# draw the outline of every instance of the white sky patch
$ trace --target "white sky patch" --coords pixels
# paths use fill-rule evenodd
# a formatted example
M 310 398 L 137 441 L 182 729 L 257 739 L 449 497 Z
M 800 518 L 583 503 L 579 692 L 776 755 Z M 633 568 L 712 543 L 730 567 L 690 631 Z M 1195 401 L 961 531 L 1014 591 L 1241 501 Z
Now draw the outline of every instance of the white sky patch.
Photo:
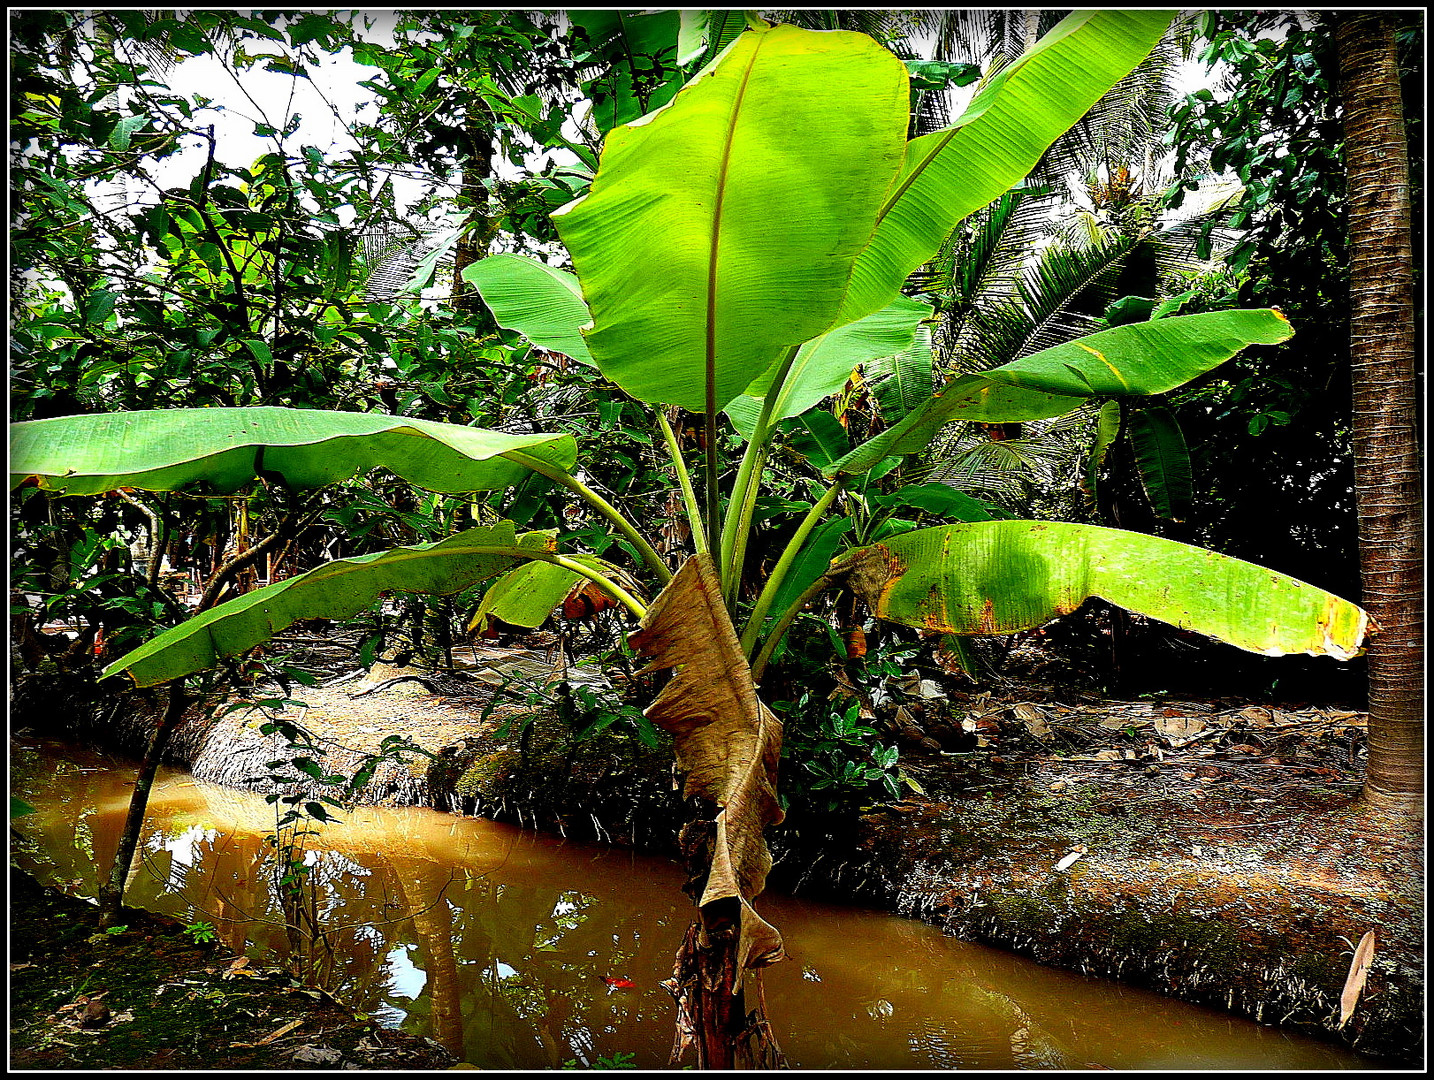
M 215 839 L 218 834 L 216 830 L 200 825 L 193 825 L 178 835 L 171 837 L 157 837 L 158 843 L 151 841 L 154 850 L 168 850 L 175 866 L 192 867 L 195 863 L 196 853 L 199 846 L 206 841 Z
M 384 969 L 388 976 L 391 993 L 395 996 L 402 996 L 414 1000 L 420 996 L 426 984 L 427 976 L 425 972 L 413 964 L 409 956 L 410 945 L 401 945 L 392 949 L 386 956 Z

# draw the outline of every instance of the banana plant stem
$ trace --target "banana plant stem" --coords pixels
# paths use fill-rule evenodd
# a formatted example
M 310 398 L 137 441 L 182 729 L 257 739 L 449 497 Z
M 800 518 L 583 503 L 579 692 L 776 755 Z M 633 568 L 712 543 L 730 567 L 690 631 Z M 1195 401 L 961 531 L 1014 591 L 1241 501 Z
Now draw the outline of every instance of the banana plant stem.
M 735 501 L 728 514 L 736 514 L 737 527 L 733 538 L 727 546 L 730 556 L 729 606 L 735 600 L 740 586 L 755 505 L 755 497 L 761 487 L 756 483 L 749 483 L 747 489 L 753 497 L 743 497 L 739 505 Z M 766 461 L 767 450 L 765 445 L 758 450 L 753 463 L 752 476 L 759 478 Z
M 696 551 L 700 554 L 709 551 L 705 527 L 688 471 L 675 434 L 660 405 L 656 410 L 657 419 L 676 473 Z
M 767 450 L 773 413 L 787 377 L 801 346 L 791 346 L 780 358 L 776 373 L 762 399 L 762 407 L 751 437 L 744 452 L 734 484 L 727 518 L 723 525 L 721 550 L 729 555 L 727 563 L 717 563 L 722 577 L 724 596 L 730 606 L 735 598 L 745 559 L 746 532 L 750 527 L 752 511 L 760 486 L 761 470 Z
M 755 604 L 741 642 L 743 652 L 750 655 L 755 645 L 763 622 L 783 583 L 798 555 L 814 528 L 826 513 L 843 487 L 843 480 L 837 480 L 824 493 L 821 498 L 808 512 L 780 557 Z
M 811 599 L 830 586 L 832 582 L 824 575 L 815 582 L 782 614 L 759 654 L 752 663 L 751 670 L 753 682 L 758 683 L 772 655 L 791 623 L 805 608 Z
M 708 405 L 705 417 L 705 459 L 708 544 L 710 553 L 717 566 L 721 567 L 722 553 L 722 539 L 719 524 L 721 520 L 721 504 L 719 488 L 720 469 L 717 446 L 717 424 L 713 396 L 709 386 Z
M 664 586 L 672 579 L 672 572 L 653 547 L 629 521 L 624 515 L 594 491 L 570 474 L 537 458 L 519 451 L 509 451 L 502 456 L 553 480 L 573 492 L 596 510 L 633 544 L 649 568 Z

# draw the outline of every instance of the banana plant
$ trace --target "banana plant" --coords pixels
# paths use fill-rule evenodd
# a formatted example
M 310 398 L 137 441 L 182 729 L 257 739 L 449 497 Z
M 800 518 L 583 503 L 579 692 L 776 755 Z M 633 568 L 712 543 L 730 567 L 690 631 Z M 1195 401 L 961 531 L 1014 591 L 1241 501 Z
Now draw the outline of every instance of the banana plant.
M 1120 326 L 987 370 L 916 390 L 902 421 L 852 449 L 813 410 L 859 367 L 927 346 L 929 309 L 901 294 L 908 276 L 932 256 L 960 220 L 1020 183 L 1047 147 L 1157 44 L 1171 13 L 1102 11 L 1074 13 L 986 84 L 952 127 L 908 141 L 909 72 L 899 59 L 866 35 L 758 23 L 736 36 L 662 108 L 609 132 L 590 191 L 553 215 L 574 273 L 508 254 L 490 257 L 467 271 L 500 324 L 596 368 L 627 395 L 649 405 L 670 457 L 695 548 L 674 572 L 637 527 L 575 476 L 575 446 L 566 434 L 510 436 L 392 417 L 272 410 L 210 410 L 63 418 L 16 426 L 11 478 L 77 494 L 118 486 L 162 488 L 211 477 L 221 489 L 253 478 L 308 487 L 379 465 L 444 492 L 499 488 L 527 469 L 570 489 L 625 538 L 656 595 L 648 604 L 600 559 L 559 550 L 559 537 L 496 524 L 439 542 L 331 564 L 240 598 L 163 634 L 105 669 L 146 685 L 177 678 L 251 647 L 298 617 L 352 612 L 382 590 L 453 591 L 537 560 L 544 572 L 508 578 L 490 610 L 545 611 L 581 578 L 601 588 L 639 623 L 629 642 L 654 670 L 675 672 L 645 715 L 671 733 L 685 795 L 704 810 L 681 833 L 699 913 L 680 950 L 670 989 L 678 1003 L 678 1053 L 695 1046 L 700 1068 L 781 1060 L 764 1015 L 758 973 L 783 955 L 780 933 L 753 908 L 772 863 L 762 831 L 783 818 L 775 791 L 783 725 L 759 697 L 760 678 L 789 623 L 822 589 L 849 588 L 881 619 L 961 635 L 1009 633 L 1040 624 L 1096 596 L 1259 652 L 1355 655 L 1366 624 L 1358 607 L 1308 585 L 1199 548 L 1093 526 L 989 519 L 973 501 L 933 501 L 959 520 L 841 549 L 844 493 L 927 443 L 951 421 L 1002 423 L 1057 416 L 1090 402 L 1159 394 L 1212 368 L 1250 344 L 1284 341 L 1293 331 L 1278 311 L 1226 311 Z M 739 590 L 765 462 L 781 441 L 799 442 L 816 481 L 814 498 L 754 600 Z M 702 413 L 707 433 L 701 471 L 688 465 L 664 408 Z M 745 443 L 740 459 L 723 461 L 719 428 L 731 422 Z

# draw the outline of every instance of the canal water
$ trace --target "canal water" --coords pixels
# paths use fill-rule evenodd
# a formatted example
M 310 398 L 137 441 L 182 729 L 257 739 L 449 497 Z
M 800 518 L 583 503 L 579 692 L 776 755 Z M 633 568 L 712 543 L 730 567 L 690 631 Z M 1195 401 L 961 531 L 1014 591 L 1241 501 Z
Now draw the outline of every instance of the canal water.
M 181 771 L 160 770 L 127 895 L 127 902 L 192 922 L 208 922 L 226 944 L 257 959 L 284 956 L 350 1004 L 392 1026 L 431 1036 L 466 1061 L 485 1069 L 607 1065 L 619 1053 L 640 1068 L 664 1068 L 672 1041 L 674 1004 L 661 985 L 692 913 L 675 863 L 659 858 L 529 833 L 509 826 L 422 809 L 360 807 L 298 839 L 295 856 L 305 866 L 302 901 L 285 908 L 276 889 L 275 808 L 259 796 L 199 782 Z M 781 931 L 791 958 L 763 974 L 770 1018 L 791 1065 L 807 1069 L 998 1069 L 1293 1070 L 1373 1068 L 1378 1064 L 1339 1047 L 1126 986 L 1044 967 L 1005 952 L 949 938 L 925 923 L 856 908 L 764 893 L 756 906 Z M 12 743 L 12 792 L 37 810 L 11 822 L 26 840 L 12 843 L 13 860 L 41 880 L 89 898 L 118 845 L 135 766 L 58 743 Z

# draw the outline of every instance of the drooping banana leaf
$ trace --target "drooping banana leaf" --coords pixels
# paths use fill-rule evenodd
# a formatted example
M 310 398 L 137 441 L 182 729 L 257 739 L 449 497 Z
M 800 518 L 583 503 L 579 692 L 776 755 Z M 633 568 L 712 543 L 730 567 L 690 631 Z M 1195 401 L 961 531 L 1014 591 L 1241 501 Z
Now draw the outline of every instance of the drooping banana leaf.
M 845 454 L 850 447 L 850 441 L 846 429 L 837 418 L 830 413 L 821 409 L 812 409 L 795 418 L 788 419 L 782 428 L 788 431 L 786 447 L 804 458 L 817 469 L 822 469 Z
M 1104 403 L 1100 409 L 1095 440 L 1087 457 L 1082 475 L 1081 488 L 1091 508 L 1096 506 L 1100 471 L 1110 447 L 1119 435 L 1122 421 L 1122 404 L 1118 401 L 1112 400 Z
M 776 26 L 740 34 L 717 62 L 691 81 L 666 107 L 608 135 L 597 175 L 588 194 L 552 215 L 572 258 L 595 326 L 584 335 L 603 373 L 637 399 L 706 411 L 710 375 L 714 408 L 721 409 L 770 366 L 783 349 L 805 342 L 834 326 L 850 272 L 904 153 L 908 75 L 900 61 L 865 35 Z
M 1148 408 L 1132 412 L 1126 423 L 1142 488 L 1154 513 L 1159 517 L 1171 520 L 1183 520 L 1193 498 L 1193 483 L 1190 456 L 1180 425 L 1172 412 L 1164 408 Z
M 563 354 L 591 366 L 593 361 L 580 330 L 591 321 L 577 278 L 572 274 L 527 257 L 509 253 L 499 253 L 470 264 L 461 275 L 475 287 L 501 327 L 518 331 L 539 347 Z
M 747 29 L 749 24 L 748 13 L 741 10 L 682 10 L 678 38 L 678 62 L 687 68 L 703 66 L 713 60 L 739 34 Z
M 562 566 L 535 561 L 521 564 L 508 571 L 487 589 L 469 625 L 470 630 L 481 625 L 490 616 L 516 626 L 532 628 L 539 626 L 555 609 L 590 579 Z M 595 556 L 586 554 L 569 554 L 567 558 L 597 571 L 632 592 L 636 591 L 636 584 L 617 567 Z
M 881 410 L 882 417 L 888 426 L 898 422 L 930 397 L 933 389 L 933 356 L 931 331 L 923 325 L 917 329 L 910 347 L 894 355 L 879 359 L 865 368 L 867 382 Z
M 911 350 L 922 323 L 933 315 L 931 306 L 900 296 L 892 304 L 864 318 L 829 331 L 803 344 L 778 391 L 772 414 L 773 421 L 801 414 L 821 400 L 841 390 L 858 365 Z M 761 399 L 767 394 L 777 373 L 773 367 L 747 386 L 747 394 Z
M 910 273 L 932 256 L 957 223 L 1025 178 L 1047 148 L 1152 50 L 1170 23 L 1174 12 L 1095 10 L 1074 13 L 983 87 L 954 126 L 910 141 L 899 179 L 884 204 L 875 234 L 858 261 L 840 321 L 850 321 L 888 305 Z
M 827 476 L 863 472 L 885 456 L 913 453 L 925 446 L 945 423 L 957 419 L 999 423 L 1041 419 L 1069 412 L 1091 397 L 1145 396 L 1170 390 L 1217 366 L 1251 344 L 1276 344 L 1294 333 L 1283 315 L 1272 309 L 1212 312 L 1121 326 L 1038 352 L 980 374 L 958 377 L 897 424 L 864 443 L 825 471 Z
M 850 441 L 845 428 L 831 413 L 819 408 L 813 408 L 796 417 L 790 417 L 778 425 L 779 439 L 786 449 L 798 455 L 820 470 L 830 465 L 850 450 Z M 760 404 L 758 400 L 744 394 L 729 404 L 726 413 L 736 429 L 743 437 L 750 440 L 760 418 Z
M 875 497 L 871 500 L 878 506 L 893 507 L 901 506 L 919 509 L 938 516 L 965 522 L 992 520 L 999 516 L 1007 516 L 1005 512 L 970 496 L 947 483 L 939 481 L 931 481 L 923 484 L 905 486 L 888 495 Z
M 932 315 L 930 306 L 902 297 L 883 310 L 816 337 L 802 345 L 782 383 L 772 409 L 772 423 L 803 414 L 819 401 L 841 390 L 857 366 L 913 349 L 916 336 L 924 332 L 921 323 Z M 726 412 L 742 436 L 751 440 L 766 395 L 778 373 L 775 366 L 753 381 L 742 395 L 728 404 Z
M 675 674 L 644 714 L 673 736 L 678 768 L 686 777 L 684 798 L 699 796 L 718 807 L 710 872 L 698 902 L 705 931 L 736 923 L 740 930 L 734 986 L 739 989 L 745 973 L 783 957 L 781 934 L 754 911 L 750 900 L 762 891 L 772 861 L 762 830 L 784 818 L 775 789 L 783 725 L 760 700 L 721 595 L 720 583 L 710 557 L 701 553 L 689 559 L 649 607 L 640 630 L 629 636 L 629 644 L 649 662 L 646 672 L 674 668 Z
M 963 635 L 1001 634 L 1037 627 L 1097 596 L 1126 609 L 1265 655 L 1304 653 L 1347 659 L 1360 653 L 1368 618 L 1359 607 L 1316 587 L 1241 560 L 1158 537 L 1081 524 L 1011 520 L 942 526 L 912 531 L 848 553 L 837 568 L 878 617 L 903 624 Z
M 502 489 L 532 474 L 527 468 L 501 456 L 518 450 L 566 471 L 576 462 L 576 441 L 566 433 L 516 435 L 385 414 L 261 407 L 154 410 L 52 418 L 11 425 L 10 486 L 33 477 L 46 489 L 79 496 L 128 487 L 162 492 L 205 480 L 216 492 L 231 492 L 260 475 L 296 488 L 317 488 L 381 466 L 423 489 L 447 493 Z
M 386 552 L 329 562 L 306 573 L 239 596 L 166 631 L 107 666 L 101 677 L 125 673 L 143 688 L 213 667 L 220 658 L 238 655 L 266 641 L 296 621 L 311 618 L 347 619 L 370 606 L 381 593 L 394 590 L 440 595 L 461 591 L 524 560 L 536 547 L 519 548 L 512 521 L 471 529 L 438 542 L 397 548 Z
M 583 85 L 592 104 L 592 121 L 600 133 L 633 121 L 667 103 L 683 84 L 684 78 L 678 59 L 680 12 L 673 10 L 651 12 L 575 9 L 568 12 L 569 19 L 586 33 L 595 54 L 608 65 L 606 71 Z
M 784 579 L 768 610 L 773 614 L 769 624 L 781 616 L 819 578 L 828 571 L 833 557 L 841 545 L 843 538 L 855 525 L 851 518 L 835 517 L 821 523 L 809 536 Z

